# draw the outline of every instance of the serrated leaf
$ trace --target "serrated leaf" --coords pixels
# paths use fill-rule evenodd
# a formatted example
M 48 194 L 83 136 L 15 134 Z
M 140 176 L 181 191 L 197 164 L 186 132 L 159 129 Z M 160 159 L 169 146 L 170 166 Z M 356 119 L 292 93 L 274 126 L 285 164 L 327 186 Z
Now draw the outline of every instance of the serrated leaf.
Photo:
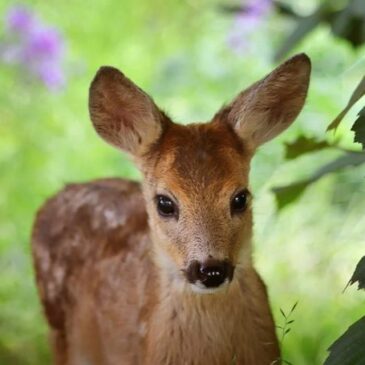
M 330 124 L 327 128 L 327 131 L 329 131 L 337 128 L 344 117 L 347 113 L 352 107 L 365 93 L 365 76 L 364 76 L 352 94 L 346 106 L 340 113 Z
M 273 188 L 272 190 L 275 195 L 277 206 L 279 210 L 298 199 L 308 186 L 321 178 L 326 175 L 343 169 L 350 166 L 357 166 L 365 162 L 365 152 L 347 152 L 333 161 L 324 165 L 315 172 L 312 176 L 307 179 L 296 182 L 285 186 L 277 187 Z
M 361 365 L 365 364 L 365 316 L 350 326 L 345 333 L 334 342 L 329 348 L 330 353 L 326 360 L 325 359 L 324 365 Z
M 285 143 L 285 157 L 288 161 L 296 158 L 304 154 L 313 152 L 318 151 L 331 146 L 325 141 L 318 141 L 312 137 L 307 137 L 302 135 L 292 142 Z
M 358 113 L 358 117 L 354 123 L 351 129 L 355 134 L 354 138 L 354 142 L 361 143 L 362 145 L 362 149 L 365 150 L 365 107 Z
M 351 285 L 357 282 L 358 282 L 358 290 L 363 289 L 365 290 L 365 256 L 363 256 L 357 265 L 355 270 L 350 280 L 349 281 L 349 285 Z

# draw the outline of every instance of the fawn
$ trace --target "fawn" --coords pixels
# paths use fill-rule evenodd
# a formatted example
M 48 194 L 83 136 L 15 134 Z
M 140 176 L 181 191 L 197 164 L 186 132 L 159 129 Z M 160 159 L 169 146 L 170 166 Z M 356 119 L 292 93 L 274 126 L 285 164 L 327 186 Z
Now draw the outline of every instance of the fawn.
M 82 184 L 69 184 L 39 210 L 33 230 L 32 245 L 38 289 L 49 325 L 55 365 L 268 365 L 280 362 L 280 353 L 265 285 L 254 268 L 251 255 L 252 223 L 251 196 L 248 177 L 251 159 L 257 147 L 284 131 L 298 115 L 305 101 L 310 77 L 310 59 L 304 54 L 299 54 L 285 62 L 264 78 L 243 91 L 232 103 L 222 108 L 208 124 L 176 125 L 158 108 L 150 97 L 116 69 L 111 67 L 101 67 L 91 84 L 89 98 L 90 116 L 97 133 L 108 142 L 133 156 L 144 177 L 142 184 L 117 178 L 102 179 Z

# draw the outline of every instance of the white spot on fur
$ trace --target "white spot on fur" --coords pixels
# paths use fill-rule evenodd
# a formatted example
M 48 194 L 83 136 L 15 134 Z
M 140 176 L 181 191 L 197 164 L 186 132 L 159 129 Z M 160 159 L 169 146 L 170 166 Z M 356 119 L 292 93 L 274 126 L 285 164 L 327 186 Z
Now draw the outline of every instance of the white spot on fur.
M 65 270 L 63 266 L 56 266 L 53 272 L 54 278 L 55 279 L 57 283 L 61 283 L 63 281 L 65 274 Z
M 109 209 L 105 209 L 103 212 L 105 219 L 106 220 L 108 225 L 110 228 L 114 228 L 118 226 L 119 225 L 123 225 L 125 222 L 125 216 L 120 216 L 120 212 L 119 214 L 116 214 L 115 210 Z

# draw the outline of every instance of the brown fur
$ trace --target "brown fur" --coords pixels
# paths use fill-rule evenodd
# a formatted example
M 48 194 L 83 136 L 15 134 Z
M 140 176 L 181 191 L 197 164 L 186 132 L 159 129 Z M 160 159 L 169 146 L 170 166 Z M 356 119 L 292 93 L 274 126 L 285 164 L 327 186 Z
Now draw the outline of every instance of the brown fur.
M 292 121 L 302 107 L 308 85 L 309 61 L 302 54 L 282 65 L 268 77 L 242 94 L 231 105 L 217 114 L 210 124 L 176 125 L 160 112 L 151 99 L 116 69 L 104 68 L 97 75 L 90 89 L 90 113 L 97 132 L 110 143 L 131 153 L 145 176 L 142 185 L 120 179 L 107 179 L 67 186 L 62 192 L 50 199 L 38 213 L 32 237 L 34 258 L 39 291 L 51 332 L 56 365 L 231 365 L 235 359 L 235 365 L 268 365 L 279 359 L 280 354 L 265 286 L 253 266 L 251 254 L 252 216 L 250 200 L 245 211 L 237 215 L 231 215 L 230 202 L 235 193 L 249 186 L 249 165 L 255 148 L 261 143 L 281 132 Z M 232 282 L 209 294 L 200 294 L 186 279 L 184 273 L 190 262 L 209 258 L 229 261 L 235 268 Z M 162 218 L 156 211 L 156 194 L 165 194 L 175 201 L 179 209 L 179 218 Z M 282 79 L 289 80 L 296 95 L 288 97 L 288 87 Z M 265 104 L 265 119 L 255 114 Z M 274 89 L 276 97 L 269 97 Z M 274 122 L 272 116 L 281 116 Z

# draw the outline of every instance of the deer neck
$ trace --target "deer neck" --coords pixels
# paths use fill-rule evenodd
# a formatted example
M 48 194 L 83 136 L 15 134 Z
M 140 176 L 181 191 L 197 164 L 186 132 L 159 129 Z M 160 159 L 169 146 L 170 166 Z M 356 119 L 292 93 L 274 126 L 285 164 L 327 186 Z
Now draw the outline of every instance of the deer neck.
M 235 350 L 235 342 L 244 340 L 242 331 L 245 313 L 244 291 L 242 291 L 242 282 L 246 269 L 236 268 L 234 280 L 227 286 L 216 292 L 208 294 L 200 294 L 192 291 L 189 283 L 178 273 L 174 269 L 171 262 L 159 252 L 155 253 L 155 257 L 157 269 L 158 292 L 156 296 L 156 306 L 149 323 L 147 354 L 149 360 L 153 359 L 152 363 L 179 364 L 179 359 L 191 357 L 186 363 L 195 364 L 209 363 L 214 365 L 231 363 Z

